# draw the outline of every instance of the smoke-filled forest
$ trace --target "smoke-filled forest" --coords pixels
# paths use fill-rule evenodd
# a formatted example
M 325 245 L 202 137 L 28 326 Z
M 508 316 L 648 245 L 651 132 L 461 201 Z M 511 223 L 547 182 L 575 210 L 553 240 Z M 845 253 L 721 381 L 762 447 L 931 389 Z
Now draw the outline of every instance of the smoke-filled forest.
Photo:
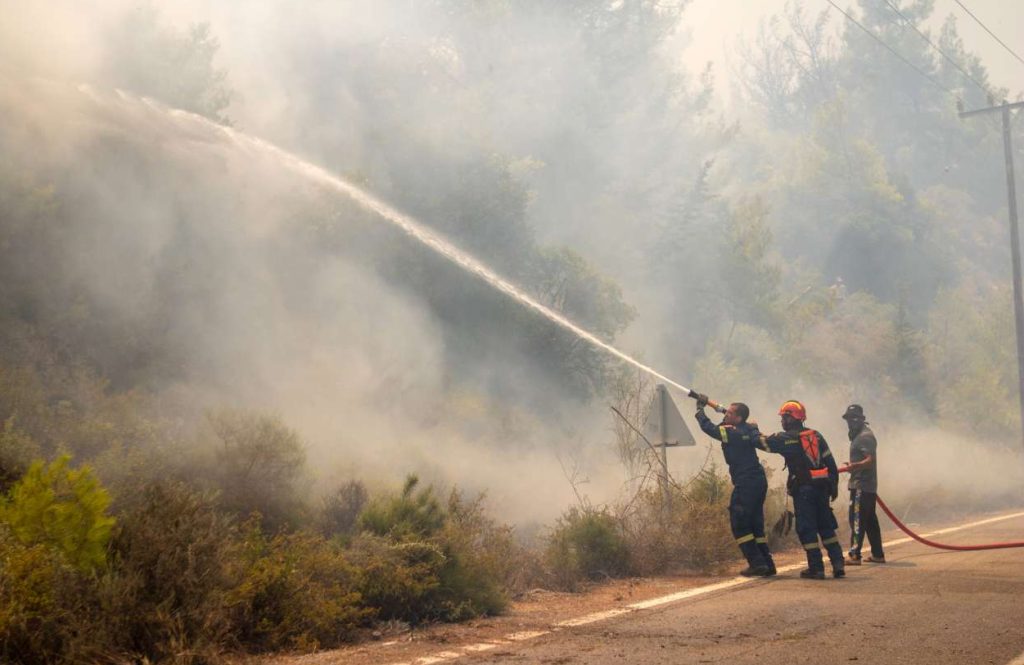
M 386 622 L 414 625 L 494 614 L 528 588 L 575 589 L 598 578 L 724 568 L 736 557 L 725 510 L 729 483 L 718 449 L 692 424 L 690 399 L 674 395 L 699 444 L 668 453 L 675 510 L 665 522 L 655 456 L 608 406 L 640 425 L 657 380 L 540 315 L 351 196 L 365 191 L 494 271 L 539 303 L 659 372 L 721 400 L 745 400 L 765 432 L 778 430 L 778 404 L 799 398 L 840 457 L 846 450 L 845 405 L 862 403 L 880 440 L 882 494 L 917 514 L 951 513 L 1020 504 L 1023 477 L 1002 130 L 997 115 L 960 120 L 958 112 L 1021 96 L 990 83 L 985 61 L 965 46 L 953 15 L 935 31 L 933 0 L 857 0 L 848 7 L 857 25 L 818 2 L 793 2 L 751 34 L 735 34 L 732 105 L 721 104 L 721 72 L 680 64 L 688 32 L 688 1 L 625 0 L 236 3 L 211 2 L 216 20 L 193 19 L 190 4 L 108 2 L 99 10 L 69 1 L 0 4 L 0 396 L 0 661 L 16 663 L 113 662 L 217 663 L 228 653 L 322 649 L 350 641 Z M 780 464 L 764 456 L 772 471 L 771 511 L 781 511 Z M 1014 115 L 1011 130 L 1020 160 L 1024 121 Z

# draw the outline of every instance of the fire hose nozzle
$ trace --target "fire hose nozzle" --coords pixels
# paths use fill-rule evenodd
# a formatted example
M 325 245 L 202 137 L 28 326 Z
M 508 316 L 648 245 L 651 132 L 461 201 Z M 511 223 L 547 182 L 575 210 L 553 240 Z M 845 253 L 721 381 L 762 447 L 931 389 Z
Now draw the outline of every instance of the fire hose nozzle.
M 705 395 L 696 391 L 691 389 L 689 392 L 688 396 L 700 402 L 703 402 L 717 412 L 724 414 L 726 411 L 726 407 L 720 403 L 711 400 Z

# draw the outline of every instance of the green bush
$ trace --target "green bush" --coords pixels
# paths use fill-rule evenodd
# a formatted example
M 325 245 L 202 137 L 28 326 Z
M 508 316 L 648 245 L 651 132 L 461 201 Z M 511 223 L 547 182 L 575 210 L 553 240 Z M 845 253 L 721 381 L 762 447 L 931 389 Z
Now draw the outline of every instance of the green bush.
M 425 621 L 442 619 L 443 615 L 436 601 L 440 584 L 440 570 L 446 558 L 437 544 L 418 541 L 400 542 L 365 532 L 354 539 L 348 552 L 351 560 L 359 572 L 359 591 L 365 606 L 373 608 L 380 620 L 400 620 L 415 624 Z
M 352 554 L 363 575 L 362 594 L 366 603 L 378 609 L 382 619 L 399 619 L 415 623 L 428 620 L 456 621 L 499 612 L 507 605 L 506 581 L 514 575 L 509 567 L 514 566 L 516 547 L 510 530 L 499 527 L 483 515 L 482 498 L 467 503 L 457 491 L 451 493 L 446 509 L 430 487 L 416 492 L 417 478 L 410 475 L 399 495 L 381 497 L 370 503 L 358 520 L 364 533 L 353 542 Z
M 446 517 L 445 512 L 430 486 L 418 492 L 415 491 L 419 481 L 415 475 L 409 475 L 406 480 L 400 495 L 379 497 L 370 503 L 359 517 L 359 526 L 361 530 L 399 540 L 410 538 L 423 538 L 435 535 L 444 527 Z
M 62 456 L 49 465 L 39 460 L 32 464 L 22 479 L 15 484 L 6 500 L 0 503 L 0 521 L 8 525 L 13 535 L 21 542 L 28 545 L 40 544 L 49 546 L 60 552 L 72 565 L 84 570 L 100 568 L 106 563 L 106 550 L 114 520 L 105 514 L 111 499 L 88 467 L 71 469 L 68 456 Z
M 313 650 L 337 645 L 352 638 L 357 627 L 375 616 L 375 610 L 361 606 L 356 569 L 348 562 L 343 551 L 318 535 L 306 533 L 282 534 L 269 539 L 254 525 L 248 532 L 245 544 L 244 573 L 240 584 L 230 592 L 235 637 L 248 647 L 264 650 L 291 649 Z
M 582 509 L 573 507 L 559 519 L 549 540 L 546 552 L 546 558 L 556 584 L 564 588 L 575 589 L 581 581 L 621 576 L 629 571 L 629 554 L 626 542 L 616 518 L 606 511 L 587 508 Z

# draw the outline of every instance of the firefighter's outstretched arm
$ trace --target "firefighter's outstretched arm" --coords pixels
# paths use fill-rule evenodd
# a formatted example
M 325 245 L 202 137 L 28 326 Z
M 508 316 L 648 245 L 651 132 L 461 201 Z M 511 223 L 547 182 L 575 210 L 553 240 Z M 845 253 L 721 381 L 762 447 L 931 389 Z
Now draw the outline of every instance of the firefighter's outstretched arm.
M 709 436 L 721 442 L 728 442 L 728 437 L 727 430 L 723 427 L 716 425 L 709 419 L 704 410 L 704 406 L 698 402 L 699 407 L 695 415 L 698 423 L 702 431 Z
M 775 433 L 777 434 L 767 435 L 760 434 L 757 441 L 757 447 L 763 451 L 781 454 L 785 439 L 785 435 L 781 433 Z

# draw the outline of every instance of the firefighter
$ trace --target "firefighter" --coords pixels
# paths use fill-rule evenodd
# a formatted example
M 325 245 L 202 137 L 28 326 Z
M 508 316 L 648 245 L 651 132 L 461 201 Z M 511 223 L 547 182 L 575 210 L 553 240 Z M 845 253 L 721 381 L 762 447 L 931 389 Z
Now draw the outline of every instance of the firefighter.
M 708 401 L 707 396 L 699 395 L 697 399 L 698 408 L 696 418 L 701 428 L 706 434 L 720 442 L 733 485 L 729 506 L 730 523 L 733 535 L 749 566 L 739 574 L 750 577 L 776 575 L 776 568 L 767 543 L 765 532 L 763 508 L 768 488 L 766 474 L 758 458 L 756 450 L 759 445 L 760 433 L 756 427 L 748 423 L 749 409 L 746 404 L 737 402 L 729 405 L 721 424 L 715 425 L 703 411 Z
M 851 546 L 848 554 L 847 565 L 861 565 L 861 549 L 866 535 L 870 544 L 871 554 L 863 560 L 872 563 L 885 563 L 885 559 L 879 522 L 876 511 L 876 504 L 878 484 L 877 467 L 877 441 L 872 431 L 868 426 L 862 406 L 858 404 L 850 404 L 842 417 L 847 421 L 850 443 L 850 461 L 838 470 L 851 473 L 848 485 L 850 492 L 849 518 L 851 530 Z
M 808 568 L 800 572 L 800 578 L 826 579 L 823 559 L 818 543 L 819 537 L 829 556 L 834 578 L 845 577 L 844 556 L 836 533 L 837 523 L 829 502 L 838 497 L 838 476 L 837 467 L 827 443 L 821 432 L 805 427 L 806 409 L 800 402 L 793 400 L 784 403 L 779 410 L 783 431 L 766 437 L 759 437 L 760 448 L 784 456 L 788 470 L 787 490 L 793 498 L 797 535 L 805 550 Z

